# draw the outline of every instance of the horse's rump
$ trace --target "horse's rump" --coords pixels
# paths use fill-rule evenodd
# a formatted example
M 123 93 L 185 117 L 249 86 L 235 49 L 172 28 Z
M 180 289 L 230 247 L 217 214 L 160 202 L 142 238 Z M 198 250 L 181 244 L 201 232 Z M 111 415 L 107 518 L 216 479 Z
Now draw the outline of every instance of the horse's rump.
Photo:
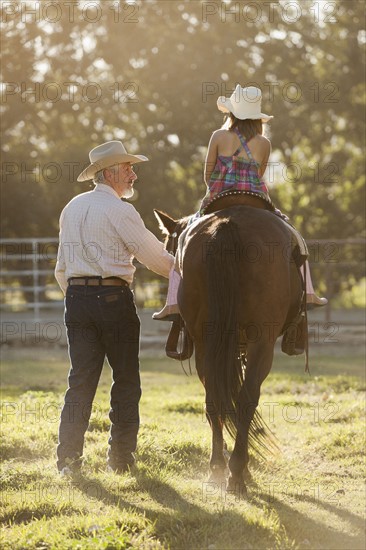
M 268 321 L 279 322 L 283 319 L 281 330 L 287 318 L 299 310 L 299 287 L 300 279 L 296 264 L 296 243 L 287 225 L 280 219 L 270 212 L 249 207 L 237 206 L 204 217 L 187 230 L 182 246 L 177 252 L 183 278 L 183 294 L 179 304 L 186 310 L 186 300 L 190 301 L 188 310 L 202 311 L 202 315 L 208 315 L 208 291 L 213 285 L 226 282 L 226 288 L 222 291 L 223 295 L 216 295 L 213 288 L 212 293 L 215 298 L 215 304 L 219 308 L 223 298 L 236 286 L 235 296 L 242 324 L 259 323 L 263 320 Z

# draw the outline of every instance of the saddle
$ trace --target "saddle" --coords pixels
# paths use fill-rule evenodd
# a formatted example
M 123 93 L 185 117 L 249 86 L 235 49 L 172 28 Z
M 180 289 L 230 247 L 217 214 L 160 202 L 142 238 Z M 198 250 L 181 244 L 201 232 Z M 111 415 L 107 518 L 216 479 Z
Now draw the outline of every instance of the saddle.
M 221 210 L 234 206 L 242 205 L 247 206 L 274 211 L 275 208 L 272 202 L 269 198 L 267 199 L 261 195 L 248 191 L 229 190 L 216 195 L 202 210 L 202 214 L 206 215 Z

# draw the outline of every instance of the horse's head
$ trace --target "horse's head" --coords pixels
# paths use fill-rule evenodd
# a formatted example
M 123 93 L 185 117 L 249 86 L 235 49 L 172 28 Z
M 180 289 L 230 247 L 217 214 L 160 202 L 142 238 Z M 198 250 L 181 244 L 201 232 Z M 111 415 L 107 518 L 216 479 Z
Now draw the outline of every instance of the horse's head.
M 165 247 L 170 253 L 175 254 L 177 249 L 178 241 L 179 236 L 186 227 L 190 216 L 182 218 L 178 220 L 175 220 L 165 213 L 158 210 L 154 209 L 154 213 L 159 223 L 159 226 L 163 234 L 166 236 Z

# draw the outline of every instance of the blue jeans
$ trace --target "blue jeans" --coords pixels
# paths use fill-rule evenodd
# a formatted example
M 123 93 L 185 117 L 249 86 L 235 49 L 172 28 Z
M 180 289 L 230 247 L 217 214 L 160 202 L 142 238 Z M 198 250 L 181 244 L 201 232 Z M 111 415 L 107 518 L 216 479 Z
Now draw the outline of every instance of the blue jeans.
M 59 429 L 59 443 L 57 449 L 57 465 L 59 470 L 72 461 L 77 468 L 81 463 L 85 433 L 88 427 L 93 402 L 106 356 L 112 369 L 113 381 L 111 389 L 109 418 L 111 422 L 108 457 L 109 464 L 115 468 L 133 463 L 134 459 L 133 453 L 136 449 L 139 424 L 139 402 L 141 395 L 139 368 L 139 353 L 140 321 L 137 315 L 132 292 L 128 287 L 104 286 L 68 286 L 66 297 L 65 321 L 67 333 L 71 365 Z

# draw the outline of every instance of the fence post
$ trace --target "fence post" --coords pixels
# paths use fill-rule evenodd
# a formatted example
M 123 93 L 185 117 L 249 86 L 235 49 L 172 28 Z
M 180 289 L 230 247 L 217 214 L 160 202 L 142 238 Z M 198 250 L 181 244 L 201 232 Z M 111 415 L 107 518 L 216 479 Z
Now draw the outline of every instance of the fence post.
M 32 239 L 32 251 L 33 259 L 32 257 L 33 275 L 33 296 L 34 294 L 33 311 L 34 323 L 40 322 L 40 317 L 39 294 L 39 277 L 38 254 L 38 243 L 36 239 Z
M 325 307 L 325 322 L 330 324 L 331 320 L 332 308 L 331 304 L 333 295 L 333 286 L 331 280 L 331 275 L 330 264 L 326 262 L 325 273 L 326 288 L 326 292 L 328 295 L 328 303 Z

